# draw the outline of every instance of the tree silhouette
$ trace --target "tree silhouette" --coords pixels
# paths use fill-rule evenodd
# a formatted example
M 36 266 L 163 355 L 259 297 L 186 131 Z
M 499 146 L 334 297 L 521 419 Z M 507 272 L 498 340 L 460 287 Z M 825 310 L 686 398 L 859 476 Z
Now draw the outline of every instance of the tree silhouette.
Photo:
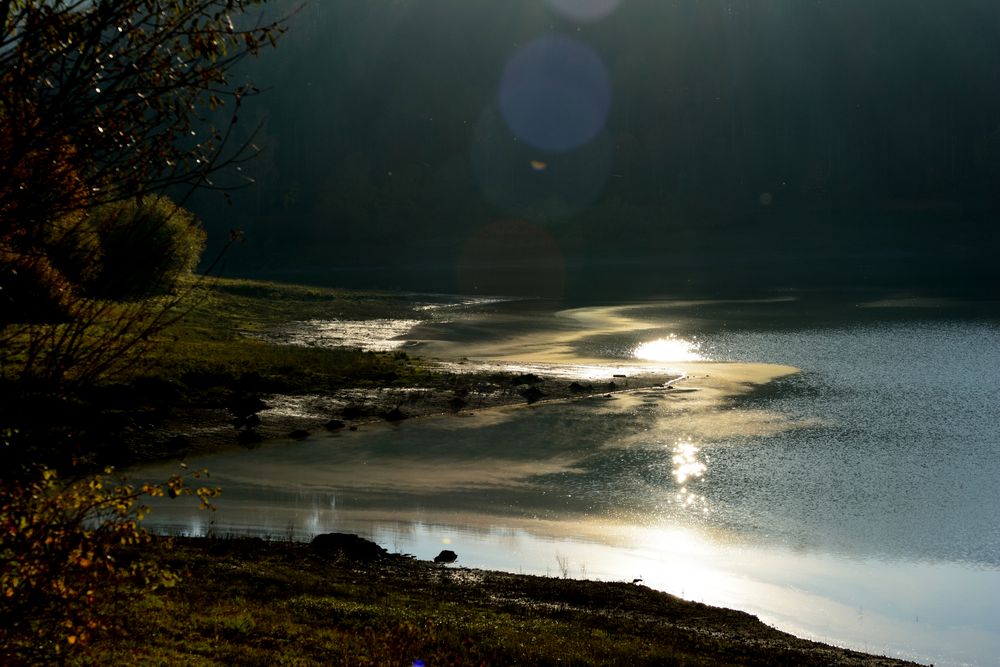
M 0 373 L 63 389 L 66 380 L 88 381 L 135 361 L 155 333 L 171 322 L 179 299 L 140 300 L 124 305 L 98 299 L 81 288 L 78 276 L 101 272 L 102 244 L 116 237 L 115 216 L 92 215 L 116 202 L 155 202 L 167 189 L 182 204 L 194 188 L 230 189 L 242 185 L 238 165 L 256 154 L 252 131 L 232 141 L 243 100 L 259 91 L 249 83 L 232 81 L 232 69 L 242 59 L 272 45 L 285 28 L 283 18 L 268 16 L 265 0 L 0 0 L 0 345 Z M 174 217 L 190 219 L 180 206 L 173 206 L 161 223 L 170 226 Z M 163 292 L 164 281 L 153 279 L 149 295 Z M 145 231 L 149 240 L 163 236 L 155 229 Z
M 250 157 L 255 152 L 249 140 L 229 147 L 228 142 L 243 99 L 257 92 L 250 84 L 230 82 L 228 74 L 238 61 L 274 43 L 283 28 L 280 20 L 268 20 L 261 7 L 265 0 L 0 0 L 0 208 L 3 240 L 69 212 L 177 186 L 226 188 L 236 184 L 215 182 L 212 176 Z

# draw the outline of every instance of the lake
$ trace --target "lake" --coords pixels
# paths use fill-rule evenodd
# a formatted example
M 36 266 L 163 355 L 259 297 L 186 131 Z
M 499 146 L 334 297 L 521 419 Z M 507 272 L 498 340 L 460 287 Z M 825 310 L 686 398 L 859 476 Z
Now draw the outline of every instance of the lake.
M 654 302 L 561 309 L 544 302 L 473 302 L 442 309 L 403 336 L 416 353 L 440 359 L 444 368 L 459 370 L 492 363 L 582 379 L 664 368 L 685 375 L 672 390 L 653 388 L 569 402 L 503 408 L 389 424 L 190 460 L 191 467 L 207 467 L 224 492 L 213 514 L 176 503 L 158 503 L 145 523 L 156 530 L 183 534 L 234 533 L 298 539 L 329 531 L 358 532 L 393 550 L 431 559 L 443 547 L 457 551 L 460 565 L 546 575 L 633 581 L 709 604 L 743 609 L 788 632 L 852 648 L 941 665 L 1000 665 L 1000 321 L 992 304 L 788 295 L 763 300 Z M 144 468 L 140 475 L 166 475 L 171 465 Z

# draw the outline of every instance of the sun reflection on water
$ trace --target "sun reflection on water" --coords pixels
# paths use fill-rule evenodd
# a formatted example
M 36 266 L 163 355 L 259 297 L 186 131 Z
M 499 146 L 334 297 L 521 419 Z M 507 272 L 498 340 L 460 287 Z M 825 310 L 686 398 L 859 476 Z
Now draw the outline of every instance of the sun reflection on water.
M 672 361 L 676 362 L 683 361 L 702 361 L 707 359 L 700 353 L 700 343 L 682 338 L 672 334 L 670 336 L 642 343 L 633 350 L 633 358 L 651 361 L 667 362 Z
M 672 461 L 674 466 L 673 470 L 673 474 L 678 483 L 685 484 L 690 478 L 700 478 L 707 469 L 707 465 L 698 459 L 697 454 L 700 449 L 688 441 L 682 441 L 675 446 Z
M 699 508 L 704 512 L 708 512 L 704 497 L 689 490 L 688 484 L 701 478 L 707 470 L 707 464 L 698 458 L 699 448 L 691 442 L 686 440 L 681 440 L 674 446 L 672 458 L 673 476 L 679 485 L 674 501 L 684 509 L 694 509 Z

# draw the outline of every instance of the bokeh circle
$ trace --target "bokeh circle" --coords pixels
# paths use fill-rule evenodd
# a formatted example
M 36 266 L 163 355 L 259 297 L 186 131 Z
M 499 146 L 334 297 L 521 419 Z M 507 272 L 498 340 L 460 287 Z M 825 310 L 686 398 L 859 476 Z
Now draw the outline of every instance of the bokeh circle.
M 552 152 L 569 151 L 588 143 L 604 128 L 610 108 L 612 96 L 610 75 L 600 56 L 588 45 L 564 35 L 550 35 L 533 40 L 518 50 L 507 64 L 502 75 L 499 94 L 499 106 L 504 119 L 514 135 L 536 148 Z

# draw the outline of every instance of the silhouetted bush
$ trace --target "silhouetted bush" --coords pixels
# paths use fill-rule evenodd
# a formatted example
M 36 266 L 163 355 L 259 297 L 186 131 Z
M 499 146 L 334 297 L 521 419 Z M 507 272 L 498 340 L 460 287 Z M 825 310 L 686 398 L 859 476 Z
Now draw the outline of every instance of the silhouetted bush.
M 206 234 L 193 214 L 163 196 L 151 196 L 104 205 L 89 214 L 89 227 L 98 231 L 101 241 L 100 271 L 94 280 L 85 286 L 91 295 L 105 298 L 130 299 L 166 293 L 174 289 L 181 278 L 191 273 L 197 264 L 205 246 Z
M 82 213 L 77 212 L 61 216 L 54 222 L 45 226 L 41 237 L 36 245 L 52 264 L 72 285 L 83 286 L 94 284 L 99 278 L 102 270 L 103 247 L 100 230 L 94 226 L 94 221 Z

